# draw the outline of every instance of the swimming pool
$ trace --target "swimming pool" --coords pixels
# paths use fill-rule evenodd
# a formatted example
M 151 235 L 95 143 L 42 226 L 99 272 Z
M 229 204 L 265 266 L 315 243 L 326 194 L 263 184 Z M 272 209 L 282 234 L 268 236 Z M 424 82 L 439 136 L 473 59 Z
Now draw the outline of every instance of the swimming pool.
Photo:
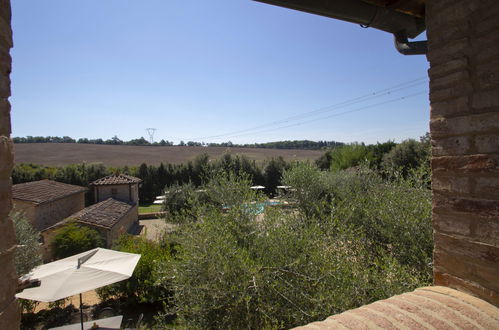
M 281 205 L 286 204 L 280 201 L 264 201 L 266 202 L 245 204 L 244 207 L 248 209 L 251 214 L 260 214 L 264 213 L 265 209 L 265 207 L 270 206 Z M 226 210 L 231 208 L 231 206 L 223 206 L 223 209 L 227 209 Z
M 255 213 L 258 214 L 264 213 L 266 205 L 267 206 L 282 205 L 283 203 L 279 201 L 266 201 L 264 202 L 255 204 Z

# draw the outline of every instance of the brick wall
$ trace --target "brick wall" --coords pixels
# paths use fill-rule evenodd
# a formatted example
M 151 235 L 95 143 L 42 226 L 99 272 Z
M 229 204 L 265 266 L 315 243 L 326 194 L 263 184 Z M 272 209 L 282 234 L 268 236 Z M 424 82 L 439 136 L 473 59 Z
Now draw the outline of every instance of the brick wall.
M 429 45 L 431 121 L 430 126 L 433 148 L 432 168 L 433 200 L 433 217 L 435 246 L 434 253 L 434 281 L 436 285 L 448 286 L 470 293 L 499 306 L 499 18 L 499 0 L 434 0 L 426 2 L 427 32 Z
M 10 121 L 10 104 L 7 98 L 11 95 L 10 88 L 10 80 L 11 64 L 10 49 L 13 45 L 12 40 L 12 33 L 10 25 L 11 17 L 10 0 L 0 0 L 0 280 L 0 329 L 15 329 L 19 328 L 20 320 L 20 312 L 17 302 L 14 297 L 15 291 L 17 284 L 17 277 L 15 273 L 13 261 L 13 255 L 15 243 L 15 238 L 12 223 L 8 216 L 11 209 L 11 172 L 13 164 L 13 146 L 10 137 L 11 130 Z

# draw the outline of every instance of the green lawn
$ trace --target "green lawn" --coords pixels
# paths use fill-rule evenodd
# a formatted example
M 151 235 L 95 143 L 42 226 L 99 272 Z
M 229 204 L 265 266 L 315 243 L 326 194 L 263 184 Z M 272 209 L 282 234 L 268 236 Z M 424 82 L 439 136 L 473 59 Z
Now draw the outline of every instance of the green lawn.
M 149 204 L 145 204 L 143 205 L 139 205 L 139 214 L 148 213 L 160 212 L 161 210 L 161 205 Z

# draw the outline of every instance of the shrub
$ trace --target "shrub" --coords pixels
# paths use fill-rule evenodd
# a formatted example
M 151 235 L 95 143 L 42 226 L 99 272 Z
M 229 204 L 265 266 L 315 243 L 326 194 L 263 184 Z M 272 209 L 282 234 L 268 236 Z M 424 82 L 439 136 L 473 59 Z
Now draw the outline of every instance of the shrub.
M 297 206 L 303 213 L 306 217 L 320 216 L 321 213 L 327 213 L 324 203 L 323 203 L 327 198 L 328 191 L 326 173 L 321 171 L 315 166 L 309 163 L 300 163 L 283 173 L 283 184 L 293 187 L 287 192 L 285 198 L 296 203 Z
M 88 227 L 79 225 L 75 223 L 70 223 L 59 229 L 57 229 L 50 244 L 54 257 L 58 259 L 67 257 L 98 247 L 105 247 L 105 241 L 97 231 Z
M 325 173 L 310 165 L 300 165 L 285 173 L 286 183 L 294 183 L 299 207 L 291 212 L 270 208 L 263 219 L 247 211 L 246 205 L 250 204 L 252 196 L 248 194 L 237 194 L 238 183 L 230 179 L 217 181 L 218 196 L 232 196 L 232 207 L 225 213 L 209 202 L 194 204 L 191 212 L 199 216 L 199 221 L 185 223 L 178 232 L 179 249 L 175 259 L 161 263 L 158 269 L 163 287 L 173 290 L 173 304 L 166 312 L 178 315 L 179 325 L 189 328 L 288 328 L 324 318 L 330 315 L 429 284 L 427 263 L 431 254 L 431 228 L 428 215 L 429 201 L 427 191 L 423 192 L 406 182 L 385 182 L 375 173 L 363 169 L 347 172 Z M 310 215 L 306 203 L 314 204 L 318 210 Z M 411 239 L 408 234 L 415 230 L 421 231 Z M 322 205 L 329 207 L 327 212 L 321 210 Z
M 338 197 L 335 201 L 334 210 L 332 217 L 337 221 L 353 227 L 362 233 L 367 239 L 393 257 L 397 259 L 400 264 L 414 268 L 426 282 L 431 279 L 432 247 L 433 249 L 431 218 L 431 191 L 422 184 L 415 185 L 414 181 L 402 179 L 391 181 L 382 181 L 376 174 L 352 173 L 346 181 L 356 182 L 351 189 L 344 189 L 349 185 L 344 183 L 336 192 Z
M 245 205 L 245 208 L 250 211 L 257 201 L 261 202 L 264 196 L 260 192 L 249 189 L 251 182 L 248 175 L 244 174 L 237 175 L 231 172 L 220 171 L 214 175 L 206 185 L 196 189 L 191 185 L 177 186 L 171 187 L 166 195 L 165 201 L 163 205 L 164 209 L 168 211 L 169 215 L 168 221 L 176 223 L 180 223 L 195 222 L 202 218 L 202 213 L 205 208 L 219 210 L 231 208 L 236 205 Z
M 167 285 L 159 286 L 159 277 L 157 269 L 157 264 L 170 262 L 172 258 L 171 253 L 171 246 L 166 242 L 161 243 L 150 241 L 143 237 L 136 237 L 128 235 L 122 235 L 112 249 L 124 252 L 141 254 L 141 257 L 135 269 L 132 277 L 125 281 L 123 281 L 101 288 L 97 290 L 99 296 L 102 300 L 106 300 L 112 297 L 120 299 L 126 304 L 147 303 L 152 303 L 161 302 L 167 300 L 171 294 Z
M 165 198 L 162 206 L 162 210 L 167 212 L 171 215 L 174 215 L 189 207 L 189 199 L 194 191 L 194 187 L 191 183 L 182 185 L 175 184 L 165 190 L 164 194 Z
M 331 170 L 336 171 L 346 169 L 360 165 L 365 162 L 373 161 L 374 157 L 368 148 L 364 144 L 352 143 L 354 144 L 345 145 L 339 148 L 333 150 L 331 156 Z
M 428 166 L 430 153 L 430 145 L 429 141 L 423 137 L 421 143 L 413 139 L 409 139 L 402 142 L 396 146 L 383 156 L 382 166 L 384 169 L 389 171 L 398 170 L 405 176 L 407 176 L 411 170 L 424 166 Z

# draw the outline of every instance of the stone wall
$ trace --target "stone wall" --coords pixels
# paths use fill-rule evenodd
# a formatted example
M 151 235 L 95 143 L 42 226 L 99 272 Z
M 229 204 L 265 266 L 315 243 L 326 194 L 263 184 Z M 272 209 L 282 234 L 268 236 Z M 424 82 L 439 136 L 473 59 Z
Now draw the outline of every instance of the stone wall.
M 427 32 L 429 45 L 431 121 L 430 126 L 433 148 L 432 168 L 434 241 L 434 285 L 444 285 L 473 294 L 499 307 L 499 18 L 499 0 L 435 0 L 426 2 Z
M 10 0 L 0 0 L 0 280 L 0 329 L 15 329 L 19 328 L 20 322 L 20 312 L 18 304 L 14 296 L 17 285 L 17 278 L 14 267 L 13 258 L 15 239 L 12 222 L 8 216 L 11 209 L 11 173 L 13 165 L 13 146 L 10 137 L 11 132 L 10 117 L 10 104 L 8 99 L 11 94 L 10 87 L 10 80 L 11 64 L 10 49 L 13 45 L 12 38 Z
M 13 201 L 15 210 L 19 210 L 23 211 L 32 224 L 37 230 L 41 231 L 51 226 L 73 214 L 85 208 L 85 192 L 74 194 L 54 201 L 41 204 L 38 205 L 33 203 L 17 200 Z
M 85 207 L 85 192 L 81 192 L 73 195 L 50 202 L 38 205 L 36 213 L 35 226 L 38 230 L 42 230 L 51 226 L 60 221 L 81 210 Z
M 111 247 L 114 242 L 123 234 L 129 232 L 130 228 L 134 226 L 138 220 L 138 205 L 136 204 L 116 225 L 112 227 L 107 236 L 107 241 L 108 247 Z
M 24 201 L 17 200 L 13 200 L 13 211 L 16 212 L 21 212 L 30 222 L 33 227 L 36 228 L 35 223 L 37 207 L 37 205 L 33 203 Z
M 130 202 L 138 203 L 138 184 L 131 184 L 133 185 L 125 184 L 121 185 L 106 185 L 94 186 L 94 195 L 96 203 L 103 201 L 109 198 L 113 198 L 122 201 L 126 202 Z
M 132 184 L 131 187 L 131 194 L 132 198 L 131 202 L 139 204 L 139 184 Z

